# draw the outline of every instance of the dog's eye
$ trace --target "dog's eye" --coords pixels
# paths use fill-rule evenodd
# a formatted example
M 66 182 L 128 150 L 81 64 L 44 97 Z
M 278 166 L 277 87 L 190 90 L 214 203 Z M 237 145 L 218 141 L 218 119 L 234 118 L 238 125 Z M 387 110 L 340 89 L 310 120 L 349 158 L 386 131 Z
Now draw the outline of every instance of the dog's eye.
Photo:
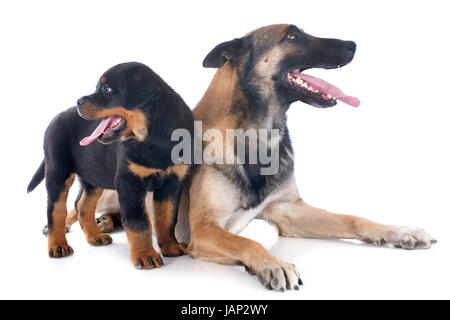
M 101 91 L 104 96 L 109 96 L 113 94 L 113 89 L 108 85 L 106 84 L 101 87 Z
M 296 33 L 295 35 L 293 32 L 289 32 L 287 35 L 287 38 L 291 40 L 297 39 Z

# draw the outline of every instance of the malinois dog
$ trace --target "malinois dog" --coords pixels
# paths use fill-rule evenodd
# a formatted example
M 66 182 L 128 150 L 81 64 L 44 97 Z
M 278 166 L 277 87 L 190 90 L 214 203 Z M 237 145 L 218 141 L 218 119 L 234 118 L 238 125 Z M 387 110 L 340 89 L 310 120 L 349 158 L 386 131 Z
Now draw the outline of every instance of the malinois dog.
M 194 165 L 183 186 L 178 213 L 177 237 L 184 242 L 190 236 L 188 251 L 193 257 L 223 264 L 243 265 L 249 273 L 257 275 L 262 284 L 268 288 L 283 291 L 287 289 L 298 289 L 302 282 L 295 266 L 274 256 L 259 243 L 237 235 L 253 219 L 263 219 L 276 226 L 281 236 L 329 239 L 356 239 L 381 246 L 388 245 L 406 249 L 430 248 L 436 241 L 421 229 L 383 225 L 356 216 L 336 214 L 307 205 L 299 195 L 295 182 L 293 151 L 286 121 L 286 112 L 293 102 L 300 101 L 318 108 L 334 107 L 338 101 L 357 107 L 360 103 L 356 98 L 346 95 L 339 89 L 323 80 L 304 74 L 305 70 L 313 68 L 333 69 L 344 66 L 352 61 L 356 50 L 355 42 L 313 37 L 293 25 L 273 25 L 260 28 L 242 37 L 219 44 L 206 57 L 203 63 L 204 67 L 219 68 L 208 89 L 194 111 L 194 120 L 202 121 L 203 131 L 213 128 L 225 133 L 228 129 L 276 129 L 279 133 L 277 139 L 270 138 L 258 142 L 270 146 L 272 150 L 278 150 L 279 170 L 273 175 L 261 175 L 262 164 L 208 164 Z M 115 199 L 109 197 L 101 206 L 110 208 Z M 112 219 L 106 215 L 101 222 L 110 221 L 108 225 L 112 226 Z M 248 154 L 250 145 L 244 142 Z M 225 140 L 223 146 L 233 141 Z

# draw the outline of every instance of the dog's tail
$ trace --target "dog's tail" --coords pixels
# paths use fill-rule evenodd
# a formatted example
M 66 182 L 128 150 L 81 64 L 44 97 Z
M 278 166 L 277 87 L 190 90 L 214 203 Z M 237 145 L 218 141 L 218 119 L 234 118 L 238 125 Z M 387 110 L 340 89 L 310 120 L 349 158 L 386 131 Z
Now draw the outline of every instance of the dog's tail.
M 34 175 L 29 184 L 27 188 L 27 192 L 29 193 L 33 191 L 43 180 L 45 176 L 45 162 L 44 159 Z

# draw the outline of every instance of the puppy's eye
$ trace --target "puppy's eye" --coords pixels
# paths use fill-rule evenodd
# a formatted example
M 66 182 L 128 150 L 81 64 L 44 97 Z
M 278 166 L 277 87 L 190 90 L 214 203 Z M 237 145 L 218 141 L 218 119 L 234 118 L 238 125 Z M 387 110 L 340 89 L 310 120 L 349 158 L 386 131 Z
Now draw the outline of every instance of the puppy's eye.
M 112 95 L 114 91 L 113 90 L 109 85 L 106 84 L 101 87 L 101 91 L 104 96 L 108 96 Z
M 297 35 L 292 32 L 289 32 L 286 37 L 291 40 L 293 40 L 297 39 Z

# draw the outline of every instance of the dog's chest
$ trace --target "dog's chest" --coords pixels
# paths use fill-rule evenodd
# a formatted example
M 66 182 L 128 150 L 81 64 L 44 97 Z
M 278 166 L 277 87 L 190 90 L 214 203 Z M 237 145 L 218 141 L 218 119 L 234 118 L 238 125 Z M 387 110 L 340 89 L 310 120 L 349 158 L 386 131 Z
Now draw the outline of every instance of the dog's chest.
M 262 213 L 269 203 L 277 199 L 277 195 L 273 194 L 265 198 L 265 200 L 256 207 L 250 209 L 246 209 L 242 208 L 234 212 L 231 216 L 223 217 L 220 222 L 221 226 L 226 230 L 233 233 L 238 233 L 242 231 L 249 223 L 253 219 L 257 217 L 261 213 Z
M 293 154 L 289 136 L 286 134 L 280 141 L 278 145 L 277 152 L 275 160 L 277 164 L 271 163 L 270 165 L 277 169 L 272 174 L 264 175 L 261 172 L 263 166 L 260 164 L 252 164 L 236 165 L 228 168 L 227 174 L 231 179 L 239 190 L 241 195 L 241 200 L 242 206 L 246 209 L 253 209 L 258 207 L 272 194 L 278 192 L 292 173 L 294 169 Z

